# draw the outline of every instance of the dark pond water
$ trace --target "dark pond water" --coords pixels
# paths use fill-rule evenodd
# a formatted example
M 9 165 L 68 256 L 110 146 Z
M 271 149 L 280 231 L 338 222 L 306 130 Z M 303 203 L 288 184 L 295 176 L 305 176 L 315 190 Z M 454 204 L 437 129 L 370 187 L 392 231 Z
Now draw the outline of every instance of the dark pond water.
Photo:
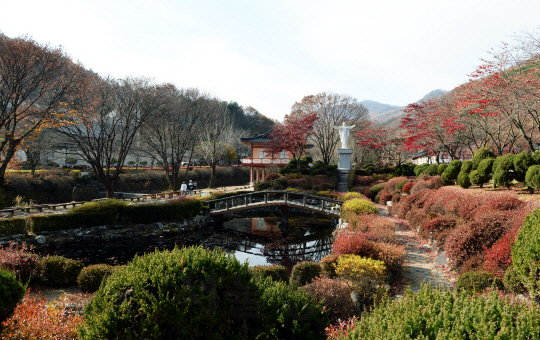
M 241 215 L 228 216 L 222 225 L 217 225 L 200 229 L 172 239 L 164 238 L 148 240 L 139 240 L 127 243 L 107 243 L 85 247 L 72 247 L 40 253 L 42 255 L 50 254 L 60 255 L 83 261 L 86 265 L 100 263 L 105 263 L 115 265 L 124 264 L 132 260 L 135 255 L 140 255 L 158 250 L 172 249 L 176 246 L 202 245 L 209 249 L 221 248 L 233 254 L 242 262 L 249 261 L 250 266 L 269 264 L 280 264 L 290 268 L 295 264 L 302 261 L 318 261 L 331 252 L 332 236 L 336 221 L 324 215 L 309 213 L 289 212 L 289 228 L 282 228 L 280 212 L 264 212 L 260 211 Z

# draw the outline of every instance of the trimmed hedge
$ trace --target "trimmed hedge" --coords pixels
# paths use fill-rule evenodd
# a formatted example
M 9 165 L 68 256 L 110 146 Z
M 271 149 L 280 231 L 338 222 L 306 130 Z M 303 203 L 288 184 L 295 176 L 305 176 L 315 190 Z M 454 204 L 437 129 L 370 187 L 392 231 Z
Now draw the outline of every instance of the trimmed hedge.
M 14 235 L 17 234 L 26 234 L 26 222 L 24 218 L 8 218 L 4 219 L 0 219 L 0 234 Z
M 98 206 L 91 205 L 95 202 L 83 204 L 80 208 L 90 205 L 80 210 L 71 211 L 65 214 L 43 215 L 31 216 L 31 228 L 34 233 L 42 231 L 55 231 L 78 228 L 89 228 L 97 226 L 131 223 L 135 224 L 144 223 L 151 223 L 159 221 L 166 221 L 179 220 L 193 217 L 199 214 L 202 208 L 202 201 L 194 199 L 186 199 L 188 200 L 176 201 L 165 203 L 143 204 L 126 205 L 108 202 L 104 204 L 104 210 L 99 210 Z
M 77 284 L 77 278 L 84 266 L 82 262 L 55 255 L 56 256 L 48 256 L 40 259 L 36 270 L 38 277 L 39 284 L 50 286 L 72 286 Z

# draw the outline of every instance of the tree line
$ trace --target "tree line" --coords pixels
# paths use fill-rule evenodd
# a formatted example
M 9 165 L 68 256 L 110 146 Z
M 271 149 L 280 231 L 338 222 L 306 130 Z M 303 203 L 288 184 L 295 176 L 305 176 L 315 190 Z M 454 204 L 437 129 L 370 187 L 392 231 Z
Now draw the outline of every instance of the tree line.
M 275 122 L 265 117 L 252 107 L 243 108 L 234 102 L 228 103 L 194 88 L 179 89 L 173 84 L 156 84 L 151 79 L 140 77 L 129 77 L 122 79 L 102 76 L 85 68 L 79 63 L 74 62 L 62 49 L 39 43 L 28 37 L 10 38 L 0 33 L 0 206 L 6 206 L 4 185 L 6 170 L 19 150 L 23 150 L 34 169 L 40 162 L 40 151 L 47 145 L 51 147 L 58 146 L 60 142 L 74 146 L 73 152 L 89 164 L 107 192 L 107 197 L 114 197 L 114 189 L 128 154 L 150 155 L 162 164 L 171 189 L 178 190 L 182 179 L 181 164 L 196 153 L 209 164 L 212 174 L 209 186 L 213 185 L 216 166 L 227 152 L 236 154 L 235 147 L 242 148 L 239 139 L 247 134 L 264 132 L 271 128 Z

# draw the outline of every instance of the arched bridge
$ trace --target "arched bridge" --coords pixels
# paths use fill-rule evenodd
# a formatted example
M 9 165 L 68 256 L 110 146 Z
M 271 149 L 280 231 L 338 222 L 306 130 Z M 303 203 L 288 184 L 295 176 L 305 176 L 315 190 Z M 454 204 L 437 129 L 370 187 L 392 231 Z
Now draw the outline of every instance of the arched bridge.
M 207 201 L 210 208 L 210 216 L 218 215 L 252 209 L 256 208 L 273 206 L 290 207 L 321 213 L 338 217 L 340 216 L 342 201 L 335 200 L 320 196 L 300 192 L 275 190 L 276 191 L 266 191 L 254 192 L 245 194 Z

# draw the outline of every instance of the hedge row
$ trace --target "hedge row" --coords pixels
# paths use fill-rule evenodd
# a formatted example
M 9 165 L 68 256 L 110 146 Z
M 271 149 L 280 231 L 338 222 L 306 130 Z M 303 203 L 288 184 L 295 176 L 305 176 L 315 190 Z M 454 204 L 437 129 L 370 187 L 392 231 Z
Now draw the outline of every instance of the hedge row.
M 0 234 L 14 235 L 17 234 L 25 234 L 26 232 L 26 223 L 25 219 L 21 218 L 8 218 L 6 219 L 1 219 L 0 222 Z
M 177 201 L 166 203 L 142 204 L 136 204 L 125 206 L 120 205 L 113 208 L 105 208 L 102 210 L 84 209 L 86 204 L 96 204 L 96 202 L 87 203 L 75 211 L 71 211 L 65 214 L 33 216 L 31 218 L 31 228 L 34 233 L 45 231 L 56 231 L 77 228 L 87 228 L 104 225 L 125 224 L 148 223 L 159 221 L 170 221 L 184 219 L 193 217 L 199 214 L 202 208 L 202 202 L 194 199 L 186 199 L 188 200 Z M 110 200 L 106 200 L 102 205 L 106 206 Z

